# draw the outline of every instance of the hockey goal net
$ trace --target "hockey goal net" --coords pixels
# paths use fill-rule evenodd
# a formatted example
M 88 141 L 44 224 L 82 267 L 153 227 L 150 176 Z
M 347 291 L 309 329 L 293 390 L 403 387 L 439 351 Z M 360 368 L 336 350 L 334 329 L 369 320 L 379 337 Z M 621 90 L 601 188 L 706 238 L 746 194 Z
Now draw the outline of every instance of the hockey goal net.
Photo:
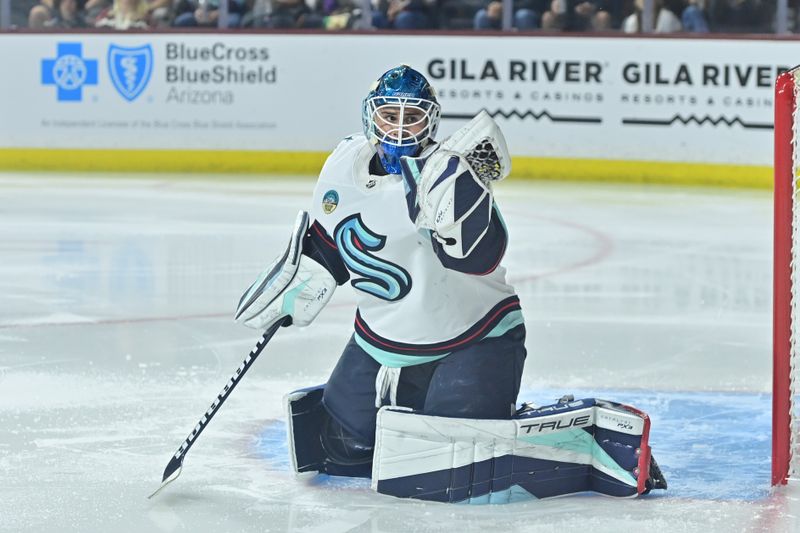
M 800 110 L 798 106 L 800 91 L 800 67 L 779 75 L 775 89 L 774 170 L 774 228 L 773 317 L 773 430 L 772 485 L 786 484 L 787 480 L 800 478 L 800 401 L 796 387 L 800 384 L 800 323 L 800 248 L 800 211 L 798 191 L 798 167 L 800 163 L 800 147 L 797 142 L 800 131 Z

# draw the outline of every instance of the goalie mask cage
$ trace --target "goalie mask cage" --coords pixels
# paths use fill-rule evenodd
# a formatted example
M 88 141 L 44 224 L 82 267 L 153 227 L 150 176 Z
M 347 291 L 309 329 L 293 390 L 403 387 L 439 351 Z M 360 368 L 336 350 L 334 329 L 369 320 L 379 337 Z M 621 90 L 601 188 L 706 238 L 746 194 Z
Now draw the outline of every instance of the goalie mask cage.
M 775 88 L 774 158 L 774 233 L 773 296 L 773 420 L 772 485 L 785 484 L 789 478 L 800 478 L 800 422 L 796 387 L 800 384 L 799 354 L 800 326 L 797 322 L 800 318 L 800 294 L 794 295 L 800 281 L 800 232 L 797 227 L 800 222 L 800 208 L 798 204 L 798 165 L 800 161 L 797 137 L 800 130 L 800 114 L 798 110 L 798 96 L 800 92 L 800 66 L 778 76 Z

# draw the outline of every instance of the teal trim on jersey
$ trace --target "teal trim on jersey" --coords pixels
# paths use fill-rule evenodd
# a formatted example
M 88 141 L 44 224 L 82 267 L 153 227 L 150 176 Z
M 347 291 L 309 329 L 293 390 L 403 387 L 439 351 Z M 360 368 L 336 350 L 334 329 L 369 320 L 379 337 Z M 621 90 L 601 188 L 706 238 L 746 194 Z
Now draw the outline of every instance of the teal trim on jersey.
M 544 435 L 529 436 L 519 436 L 518 439 L 538 446 L 545 446 L 571 453 L 583 454 L 592 457 L 592 463 L 598 463 L 603 466 L 618 480 L 632 486 L 637 486 L 637 481 L 631 472 L 624 469 L 602 449 L 591 434 L 580 428 L 565 430 Z
M 287 315 L 291 316 L 294 309 L 294 305 L 297 297 L 302 290 L 308 285 L 309 280 L 305 280 L 293 289 L 285 293 L 284 294 L 283 299 L 282 312 Z
M 483 496 L 471 497 L 456 503 L 463 504 L 475 505 L 496 504 L 501 504 L 514 503 L 533 499 L 537 499 L 534 495 L 517 485 L 513 485 L 508 489 L 489 493 Z
M 381 365 L 394 368 L 401 368 L 425 363 L 437 360 L 446 357 L 449 353 L 441 355 L 430 356 L 402 355 L 382 350 L 373 346 L 366 341 L 355 331 L 354 338 L 359 346 Z
M 382 365 L 394 368 L 399 368 L 421 364 L 437 360 L 446 357 L 450 353 L 432 356 L 404 355 L 394 353 L 383 350 L 372 345 L 362 338 L 356 331 L 354 336 L 357 344 L 374 359 Z M 510 312 L 487 334 L 480 339 L 484 339 L 500 337 L 512 329 L 525 323 L 521 310 L 515 310 Z
M 506 315 L 488 334 L 483 337 L 483 339 L 499 337 L 503 335 L 512 329 L 520 325 L 524 324 L 524 319 L 521 310 L 514 310 Z
M 409 170 L 411 171 L 412 177 L 416 184 L 419 184 L 421 181 L 421 174 L 418 160 L 412 158 L 409 161 Z M 406 193 L 411 192 L 407 184 L 404 179 L 404 182 Z

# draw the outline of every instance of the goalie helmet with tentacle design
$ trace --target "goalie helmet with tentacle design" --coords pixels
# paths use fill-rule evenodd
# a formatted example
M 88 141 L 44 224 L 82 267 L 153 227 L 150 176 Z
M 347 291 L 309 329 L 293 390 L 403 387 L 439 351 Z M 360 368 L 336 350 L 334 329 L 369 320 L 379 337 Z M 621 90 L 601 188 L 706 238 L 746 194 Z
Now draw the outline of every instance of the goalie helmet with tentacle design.
M 400 174 L 400 156 L 417 156 L 432 140 L 436 133 L 440 116 L 440 108 L 433 89 L 425 77 L 417 71 L 406 65 L 402 65 L 386 72 L 375 82 L 363 103 L 362 112 L 364 132 L 368 140 L 375 146 L 383 166 L 389 173 Z

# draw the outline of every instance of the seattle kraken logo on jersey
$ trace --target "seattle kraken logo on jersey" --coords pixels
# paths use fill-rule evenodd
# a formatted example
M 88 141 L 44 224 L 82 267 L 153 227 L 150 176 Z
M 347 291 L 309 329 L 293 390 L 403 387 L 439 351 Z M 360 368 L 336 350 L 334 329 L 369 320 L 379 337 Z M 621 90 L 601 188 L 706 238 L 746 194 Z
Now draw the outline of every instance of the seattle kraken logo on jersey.
M 108 66 L 111 79 L 119 94 L 129 101 L 136 99 L 145 89 L 150 79 L 153 67 L 153 52 L 150 45 L 146 45 L 132 48 L 126 48 L 111 43 L 108 50 Z
M 386 237 L 374 233 L 365 226 L 359 215 L 355 214 L 341 221 L 334 231 L 337 246 L 348 269 L 362 277 L 351 282 L 354 287 L 382 299 L 390 301 L 398 301 L 407 295 L 411 288 L 411 278 L 408 272 L 399 266 L 381 259 L 370 253 L 381 250 L 385 245 Z

